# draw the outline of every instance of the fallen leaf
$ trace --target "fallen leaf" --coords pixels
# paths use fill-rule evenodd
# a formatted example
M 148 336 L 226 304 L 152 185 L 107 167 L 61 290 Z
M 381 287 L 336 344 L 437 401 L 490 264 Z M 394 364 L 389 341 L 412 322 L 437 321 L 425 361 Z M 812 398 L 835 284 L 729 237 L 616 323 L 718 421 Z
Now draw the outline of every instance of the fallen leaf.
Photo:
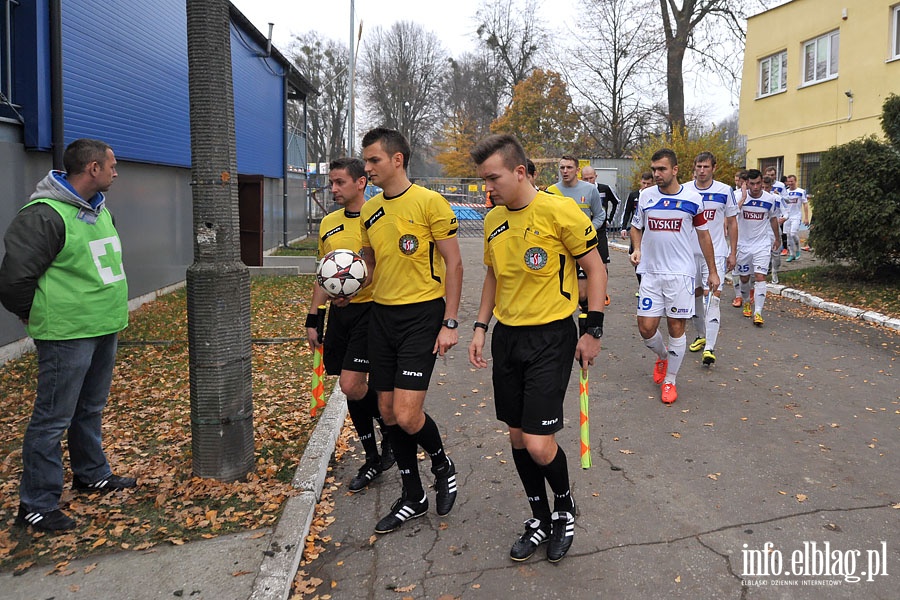
M 86 566 L 83 571 L 84 574 L 87 574 L 93 571 L 98 565 L 97 563 L 93 563 L 91 564 Z
M 416 588 L 417 584 L 411 584 L 407 586 L 397 587 L 394 588 L 393 591 L 401 593 L 411 592 L 412 591 Z
M 672 437 L 677 438 L 681 438 L 681 434 L 677 432 L 672 432 L 671 435 Z
M 796 497 L 797 501 L 801 503 L 807 500 L 808 498 L 808 496 L 804 494 L 797 494 Z
M 630 455 L 634 454 L 634 451 L 626 449 L 620 449 L 619 452 L 623 454 Z
M 232 573 L 232 577 L 237 577 L 245 575 L 250 574 L 253 572 L 251 571 L 237 571 Z
M 679 574 L 677 577 L 676 575 L 675 581 L 676 583 L 680 583 L 681 581 L 681 577 Z
M 722 473 L 711 473 L 713 474 L 708 474 L 707 477 L 712 480 L 716 481 L 718 480 L 718 476 Z

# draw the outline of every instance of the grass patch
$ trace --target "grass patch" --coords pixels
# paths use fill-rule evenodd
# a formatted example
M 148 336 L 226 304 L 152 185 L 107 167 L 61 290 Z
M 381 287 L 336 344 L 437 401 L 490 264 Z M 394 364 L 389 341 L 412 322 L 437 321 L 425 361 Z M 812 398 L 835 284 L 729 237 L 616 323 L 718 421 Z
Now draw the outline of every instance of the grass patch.
M 314 236 L 310 236 L 302 240 L 286 246 L 281 246 L 272 254 L 275 256 L 317 256 L 317 250 L 318 238 Z
M 779 272 L 779 283 L 805 291 L 831 301 L 863 309 L 871 310 L 895 317 L 900 317 L 900 269 L 884 270 L 878 273 L 875 278 L 867 278 L 858 270 L 846 265 L 827 265 Z
M 18 507 L 18 485 L 21 474 L 21 443 L 31 412 L 36 382 L 36 358 L 32 353 L 0 367 L 0 387 L 3 391 L 4 409 L 0 416 L 0 565 L 0 571 L 23 570 L 33 565 L 62 564 L 69 560 L 119 550 L 144 550 L 160 543 L 181 544 L 185 541 L 274 525 L 285 499 L 296 493 L 289 484 L 316 421 L 309 416 L 309 396 L 312 355 L 305 340 L 304 321 L 312 291 L 312 276 L 254 278 L 251 283 L 251 334 L 253 338 L 298 338 L 287 343 L 252 345 L 254 412 L 255 470 L 243 482 L 224 483 L 192 476 L 190 398 L 185 289 L 166 295 L 132 313 L 130 326 L 119 336 L 122 341 L 169 341 L 163 345 L 121 345 L 103 425 L 104 445 L 114 472 L 139 478 L 138 489 L 108 494 L 73 494 L 69 469 L 60 506 L 77 521 L 77 528 L 62 535 L 40 534 L 13 525 Z

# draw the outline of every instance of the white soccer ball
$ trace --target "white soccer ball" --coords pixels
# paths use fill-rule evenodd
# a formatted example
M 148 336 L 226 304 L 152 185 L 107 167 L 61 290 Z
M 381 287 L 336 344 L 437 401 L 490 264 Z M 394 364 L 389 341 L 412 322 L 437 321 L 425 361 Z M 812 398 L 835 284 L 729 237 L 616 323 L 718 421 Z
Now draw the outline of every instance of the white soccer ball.
M 331 298 L 351 298 L 357 294 L 362 287 L 367 275 L 367 267 L 365 261 L 356 253 L 347 249 L 336 249 L 325 255 L 320 262 L 317 269 L 317 279 L 319 284 Z

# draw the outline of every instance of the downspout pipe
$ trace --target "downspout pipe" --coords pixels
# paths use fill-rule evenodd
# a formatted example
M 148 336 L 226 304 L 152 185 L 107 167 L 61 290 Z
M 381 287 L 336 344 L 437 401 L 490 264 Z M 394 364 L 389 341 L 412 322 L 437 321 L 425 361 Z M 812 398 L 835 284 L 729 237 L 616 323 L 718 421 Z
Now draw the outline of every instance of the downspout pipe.
M 285 67 L 283 78 L 283 182 L 283 246 L 287 247 L 289 243 L 288 212 L 288 154 L 289 132 L 288 103 L 288 71 Z
M 52 163 L 53 169 L 63 170 L 63 158 L 65 143 L 63 88 L 62 20 L 61 15 L 61 0 L 49 0 L 50 26 L 51 94 L 51 123 Z

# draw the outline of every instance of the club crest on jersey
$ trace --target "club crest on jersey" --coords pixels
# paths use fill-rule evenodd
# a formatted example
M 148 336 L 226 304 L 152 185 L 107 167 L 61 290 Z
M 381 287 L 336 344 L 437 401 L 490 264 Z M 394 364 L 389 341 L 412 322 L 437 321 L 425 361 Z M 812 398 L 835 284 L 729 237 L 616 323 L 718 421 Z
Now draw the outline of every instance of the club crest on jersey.
M 542 269 L 547 264 L 548 258 L 547 252 L 543 249 L 539 247 L 534 247 L 527 249 L 524 256 L 525 262 L 528 268 L 536 271 Z
M 682 225 L 682 219 L 666 219 L 649 217 L 648 220 L 648 226 L 650 230 L 657 231 L 665 231 L 680 232 Z
M 411 255 L 415 253 L 419 246 L 419 241 L 414 235 L 406 234 L 399 238 L 399 248 L 402 253 L 406 255 Z

